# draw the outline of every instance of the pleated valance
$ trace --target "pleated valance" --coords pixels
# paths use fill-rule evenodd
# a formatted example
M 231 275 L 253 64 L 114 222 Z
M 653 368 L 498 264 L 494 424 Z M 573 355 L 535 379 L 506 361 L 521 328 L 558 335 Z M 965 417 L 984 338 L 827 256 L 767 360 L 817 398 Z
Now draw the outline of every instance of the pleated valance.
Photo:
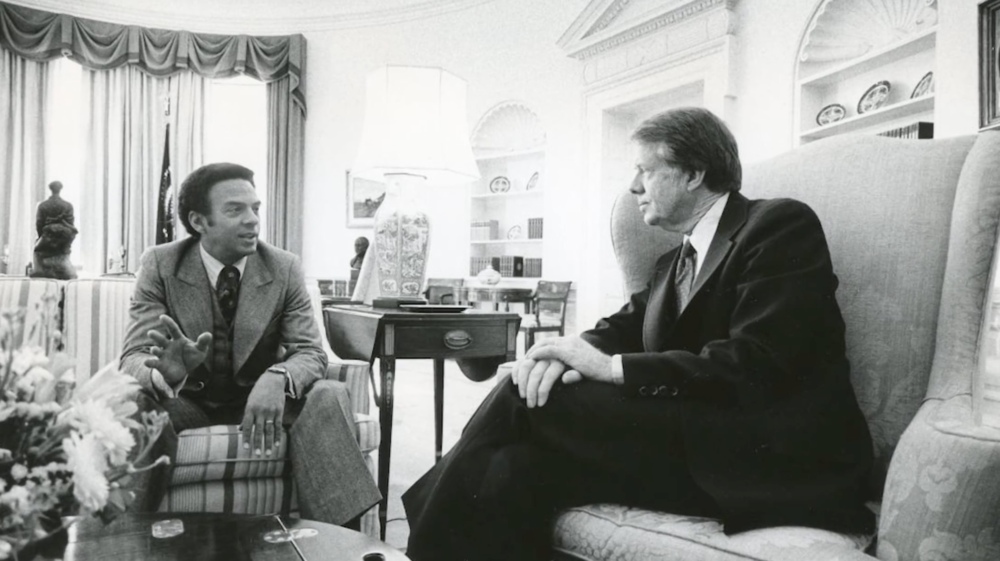
M 265 82 L 276 81 L 289 76 L 293 101 L 305 114 L 304 76 L 305 54 L 305 39 L 301 34 L 280 36 L 221 35 L 157 29 L 101 22 L 62 14 L 57 14 L 0 2 L 0 46 L 30 60 L 43 61 L 65 56 L 90 69 L 104 70 L 128 64 L 133 65 L 154 76 L 167 76 L 187 69 L 203 76 L 224 78 L 244 74 Z

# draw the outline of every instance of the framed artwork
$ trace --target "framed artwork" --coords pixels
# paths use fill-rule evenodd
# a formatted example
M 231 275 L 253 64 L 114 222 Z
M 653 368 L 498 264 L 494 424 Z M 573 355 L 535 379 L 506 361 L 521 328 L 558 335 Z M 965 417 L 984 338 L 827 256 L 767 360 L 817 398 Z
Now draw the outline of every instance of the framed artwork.
M 998 66 L 998 30 L 1000 30 L 1000 0 L 988 0 L 979 4 L 980 88 L 980 130 L 986 130 L 1000 127 L 1000 91 L 998 91 L 998 74 L 1000 70 Z
M 386 189 L 383 183 L 362 178 L 354 177 L 347 170 L 346 175 L 346 187 L 347 199 L 346 203 L 347 215 L 347 228 L 374 228 L 374 216 L 385 197 Z

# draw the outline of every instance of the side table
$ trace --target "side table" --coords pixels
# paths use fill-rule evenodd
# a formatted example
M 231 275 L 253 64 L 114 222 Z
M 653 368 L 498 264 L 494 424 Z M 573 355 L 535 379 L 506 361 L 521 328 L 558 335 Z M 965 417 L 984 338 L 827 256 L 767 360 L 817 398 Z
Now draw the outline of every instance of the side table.
M 378 486 L 383 498 L 379 505 L 380 537 L 385 538 L 386 528 L 394 396 L 395 364 L 396 359 L 432 359 L 434 367 L 435 431 L 435 459 L 441 459 L 443 425 L 444 359 L 461 359 L 463 371 L 472 379 L 481 380 L 492 376 L 500 364 L 515 360 L 520 318 L 518 314 L 468 311 L 457 313 L 432 313 L 373 308 L 367 305 L 336 304 L 323 308 L 327 337 L 333 351 L 339 358 L 372 361 L 379 359 L 381 384 L 374 392 L 380 415 L 381 441 L 379 449 Z

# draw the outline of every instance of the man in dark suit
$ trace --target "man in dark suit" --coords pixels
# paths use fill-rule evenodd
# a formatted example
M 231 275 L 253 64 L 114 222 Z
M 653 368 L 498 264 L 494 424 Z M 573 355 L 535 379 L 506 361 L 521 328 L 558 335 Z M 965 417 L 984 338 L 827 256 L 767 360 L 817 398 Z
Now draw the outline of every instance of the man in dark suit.
M 298 256 L 258 241 L 260 199 L 255 195 L 252 172 L 242 166 L 222 163 L 202 166 L 182 183 L 179 199 L 180 219 L 192 237 L 151 248 L 143 255 L 130 311 L 131 319 L 121 360 L 122 369 L 137 378 L 146 392 L 140 398 L 142 408 L 166 410 L 172 423 L 161 438 L 167 453 L 176 452 L 177 434 L 182 430 L 218 424 L 241 424 L 243 446 L 253 457 L 269 456 L 281 446 L 289 446 L 293 476 L 298 487 L 299 506 L 304 517 L 338 525 L 353 521 L 381 498 L 357 444 L 346 387 L 340 382 L 322 380 L 327 365 Z M 142 509 L 156 509 L 167 485 L 165 469 L 146 487 Z M 288 428 L 289 443 L 282 442 L 282 425 Z
M 749 200 L 738 193 L 742 177 L 736 142 L 724 123 L 705 109 L 683 108 L 662 113 L 641 124 L 633 135 L 640 153 L 632 188 L 646 224 L 685 234 L 685 244 L 661 256 L 650 284 L 619 311 L 580 336 L 548 339 L 536 344 L 516 366 L 511 383 L 500 384 L 473 416 L 456 446 L 403 496 L 411 530 L 407 554 L 415 560 L 549 559 L 553 517 L 563 507 L 598 502 L 610 502 L 676 513 L 720 517 L 727 533 L 778 525 L 804 525 L 846 532 L 872 532 L 874 515 L 862 506 L 864 483 L 872 461 L 871 438 L 850 384 L 842 318 L 834 296 L 837 285 L 821 224 L 809 207 L 794 200 Z

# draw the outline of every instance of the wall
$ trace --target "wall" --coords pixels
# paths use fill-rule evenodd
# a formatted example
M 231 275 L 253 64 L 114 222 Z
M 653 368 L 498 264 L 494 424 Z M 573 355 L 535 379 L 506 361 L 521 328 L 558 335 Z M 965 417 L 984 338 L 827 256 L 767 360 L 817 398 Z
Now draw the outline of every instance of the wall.
M 561 210 L 562 200 L 572 194 L 574 184 L 579 182 L 581 107 L 579 63 L 562 55 L 555 42 L 585 5 L 583 0 L 538 3 L 531 0 L 506 0 L 484 4 L 475 8 L 419 21 L 369 28 L 306 34 L 309 52 L 307 80 L 309 111 L 306 128 L 306 236 L 303 256 L 308 276 L 345 277 L 356 235 L 370 235 L 370 230 L 348 229 L 345 225 L 344 173 L 353 163 L 362 129 L 366 73 L 386 63 L 439 66 L 468 81 L 467 107 L 470 133 L 481 115 L 497 103 L 511 99 L 521 99 L 538 114 L 548 134 L 546 197 L 545 269 L 572 279 L 577 253 L 556 250 L 574 246 L 576 228 Z M 425 201 L 431 215 L 433 231 L 428 276 L 452 277 L 468 275 L 468 205 L 461 188 L 439 189 Z

